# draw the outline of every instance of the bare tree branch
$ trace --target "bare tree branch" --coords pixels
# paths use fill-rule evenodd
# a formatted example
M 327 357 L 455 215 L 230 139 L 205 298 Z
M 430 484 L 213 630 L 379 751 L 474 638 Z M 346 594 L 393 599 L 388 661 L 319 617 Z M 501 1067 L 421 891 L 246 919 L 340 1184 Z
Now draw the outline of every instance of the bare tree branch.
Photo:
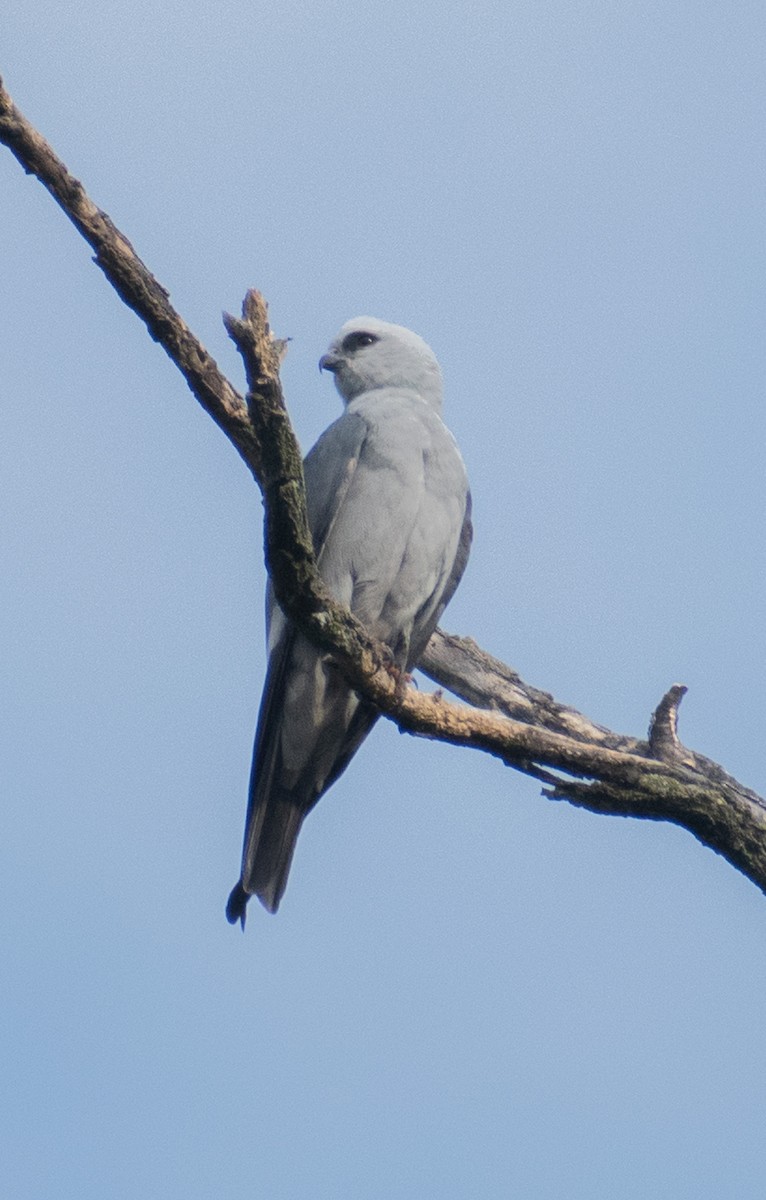
M 248 383 L 246 402 L 221 373 L 214 361 L 173 308 L 165 291 L 107 215 L 96 207 L 43 138 L 20 113 L 0 82 L 0 136 L 27 172 L 37 176 L 95 251 L 95 260 L 123 300 L 139 315 L 187 380 L 194 395 L 234 445 L 262 489 L 266 514 L 266 560 L 281 606 L 311 640 L 332 654 L 350 681 L 404 731 L 482 750 L 547 784 L 546 795 L 600 813 L 668 820 L 687 828 L 766 891 L 766 801 L 728 776 L 720 766 L 682 746 L 677 734 L 678 707 L 686 688 L 675 684 L 657 706 L 646 741 L 616 734 L 524 682 L 513 670 L 466 639 L 435 632 L 420 665 L 429 676 L 472 706 L 447 703 L 440 693 L 429 695 L 410 687 L 391 666 L 387 649 L 372 639 L 350 612 L 331 598 L 318 575 L 306 515 L 301 456 L 283 401 L 278 371 L 285 346 L 270 334 L 265 303 L 256 291 L 247 294 L 241 318 L 225 317 L 226 326 L 244 359 Z
M 95 252 L 94 260 L 123 300 L 144 321 L 152 338 L 162 346 L 184 376 L 198 401 L 231 440 L 254 473 L 259 469 L 260 451 L 254 438 L 243 400 L 221 372 L 212 358 L 171 305 L 167 290 L 161 286 L 135 252 L 130 242 L 114 225 L 110 218 L 92 202 L 79 181 L 72 176 L 47 142 L 19 111 L 0 80 L 0 141 L 7 145 L 28 174 L 34 174 L 46 188 Z

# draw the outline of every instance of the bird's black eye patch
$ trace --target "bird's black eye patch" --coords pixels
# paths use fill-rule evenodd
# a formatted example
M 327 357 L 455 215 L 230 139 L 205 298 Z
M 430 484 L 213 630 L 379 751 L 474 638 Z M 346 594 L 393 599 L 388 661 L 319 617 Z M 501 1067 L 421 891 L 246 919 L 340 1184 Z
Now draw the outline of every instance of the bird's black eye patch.
M 354 352 L 364 347 L 372 345 L 380 339 L 377 336 L 369 332 L 361 331 L 355 331 L 347 335 L 344 339 L 342 345 L 342 349 L 346 352 Z

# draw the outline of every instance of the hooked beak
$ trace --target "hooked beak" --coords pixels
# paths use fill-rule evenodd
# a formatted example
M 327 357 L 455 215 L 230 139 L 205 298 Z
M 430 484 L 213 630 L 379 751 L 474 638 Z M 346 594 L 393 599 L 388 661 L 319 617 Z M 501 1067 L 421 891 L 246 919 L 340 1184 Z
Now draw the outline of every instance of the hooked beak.
M 319 361 L 319 371 L 326 370 L 334 374 L 340 364 L 340 360 L 335 356 L 331 354 L 324 354 Z

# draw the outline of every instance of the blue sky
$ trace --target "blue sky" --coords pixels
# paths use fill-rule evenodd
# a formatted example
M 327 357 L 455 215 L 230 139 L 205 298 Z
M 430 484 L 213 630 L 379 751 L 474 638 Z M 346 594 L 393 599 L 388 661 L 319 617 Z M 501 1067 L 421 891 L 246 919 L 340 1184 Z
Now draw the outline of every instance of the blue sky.
M 383 722 L 306 824 L 279 916 L 253 909 L 244 938 L 224 921 L 224 901 L 237 875 L 251 746 L 263 671 L 261 505 L 248 474 L 166 358 L 102 279 L 79 235 L 6 151 L 0 158 L 2 276 L 0 479 L 3 812 L 0 1059 L 6 1116 L 0 1185 L 14 1199 L 301 1200 L 506 1200 L 705 1200 L 761 1198 L 764 1176 L 766 901 L 755 888 L 683 830 L 595 816 L 541 799 L 538 787 L 483 756 L 408 738 Z M 2 18 L 2 73 L 13 97 L 127 235 L 236 385 L 242 372 L 219 319 L 254 285 L 267 295 L 276 332 L 293 338 L 283 377 L 295 426 L 306 448 L 339 411 L 338 397 L 315 363 L 344 319 L 365 312 L 412 326 L 434 346 L 446 378 L 446 416 L 462 447 L 473 485 L 476 533 L 472 563 L 443 623 L 513 664 L 525 677 L 615 729 L 640 735 L 666 686 L 686 682 L 681 736 L 755 789 L 765 791 L 763 472 L 764 11 L 761 5 L 553 3 L 391 4 L 80 3 L 73 10 L 32 0 Z

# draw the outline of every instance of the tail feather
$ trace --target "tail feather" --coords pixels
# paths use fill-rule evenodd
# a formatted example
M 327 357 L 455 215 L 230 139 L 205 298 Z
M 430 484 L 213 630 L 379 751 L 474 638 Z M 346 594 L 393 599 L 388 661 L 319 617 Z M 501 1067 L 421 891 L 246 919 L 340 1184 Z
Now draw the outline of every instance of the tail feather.
M 229 923 L 244 925 L 247 904 L 251 895 L 256 895 L 267 910 L 275 914 L 283 895 L 302 822 L 321 796 L 341 774 L 378 717 L 376 710 L 354 696 L 337 671 L 322 674 L 322 696 L 307 715 L 291 713 L 291 721 L 301 720 L 300 728 L 305 730 L 304 762 L 298 771 L 283 768 L 284 674 L 288 664 L 314 681 L 315 692 L 319 687 L 316 652 L 299 640 L 295 647 L 287 639 L 270 667 L 257 728 L 251 776 L 241 878 L 229 896 L 226 912 Z M 290 656 L 300 650 L 303 658 L 296 664 Z
M 242 886 L 248 893 L 256 895 L 267 910 L 272 913 L 276 912 L 284 892 L 299 832 L 308 808 L 304 805 L 299 805 L 290 795 L 279 791 L 270 795 L 256 844 L 251 853 L 246 855 L 242 873 Z
M 247 902 L 251 895 L 255 895 L 269 912 L 276 913 L 285 890 L 296 843 L 307 809 L 299 805 L 287 794 L 279 792 L 270 796 L 257 827 L 257 836 L 250 839 L 245 851 L 241 880 L 234 887 L 229 897 L 226 910 L 227 918 L 232 925 L 239 921 L 244 929 Z

